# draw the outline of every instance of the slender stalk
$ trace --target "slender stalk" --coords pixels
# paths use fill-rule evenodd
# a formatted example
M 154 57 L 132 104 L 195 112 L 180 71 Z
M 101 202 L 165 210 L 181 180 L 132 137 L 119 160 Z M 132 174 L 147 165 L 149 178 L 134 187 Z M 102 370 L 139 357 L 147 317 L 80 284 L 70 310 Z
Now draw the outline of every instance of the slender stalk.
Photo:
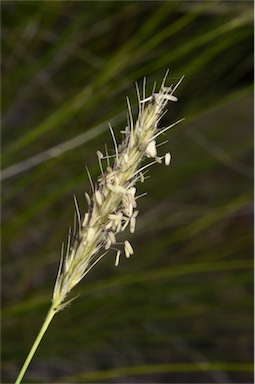
M 56 311 L 52 305 L 40 330 L 37 337 L 34 342 L 30 351 L 26 359 L 18 376 L 15 382 L 15 384 L 20 384 L 27 369 L 39 345 L 53 318 L 56 313 Z

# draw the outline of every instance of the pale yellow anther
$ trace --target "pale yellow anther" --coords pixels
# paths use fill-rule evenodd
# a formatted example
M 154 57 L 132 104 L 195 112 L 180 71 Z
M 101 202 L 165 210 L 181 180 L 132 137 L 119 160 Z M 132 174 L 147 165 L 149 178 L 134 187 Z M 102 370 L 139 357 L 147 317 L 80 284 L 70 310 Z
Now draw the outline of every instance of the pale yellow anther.
M 170 164 L 171 160 L 171 154 L 170 153 L 166 153 L 165 156 L 165 165 L 168 166 Z
M 156 145 L 156 141 L 154 140 L 153 140 L 147 145 L 145 153 L 147 157 L 151 157 L 155 158 L 157 155 Z
M 124 243 L 124 248 L 126 257 L 129 258 L 131 254 L 132 255 L 134 252 L 134 251 L 130 243 L 128 243 L 130 242 L 126 240 Z

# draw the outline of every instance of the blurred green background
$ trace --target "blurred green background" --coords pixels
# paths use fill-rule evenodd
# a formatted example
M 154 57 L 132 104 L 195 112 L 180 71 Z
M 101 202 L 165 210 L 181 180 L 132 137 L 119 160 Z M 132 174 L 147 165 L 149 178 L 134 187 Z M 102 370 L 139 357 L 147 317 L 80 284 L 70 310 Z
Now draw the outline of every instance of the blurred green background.
M 169 67 L 168 84 L 176 83 L 182 75 L 186 77 L 176 92 L 178 103 L 171 103 L 162 123 L 164 127 L 185 116 L 185 121 L 169 131 L 163 139 L 170 140 L 159 152 L 171 151 L 173 159 L 170 167 L 157 165 L 150 169 L 150 178 L 139 186 L 139 192 L 148 194 L 138 202 L 139 214 L 136 232 L 132 235 L 126 233 L 120 241 L 128 237 L 136 252 L 129 261 L 122 258 L 119 268 L 114 267 L 114 252 L 103 259 L 72 294 L 80 297 L 55 317 L 25 377 L 24 383 L 237 383 L 252 382 L 253 276 L 253 2 L 205 1 L 201 2 L 179 1 L 2 1 L 2 313 L 2 383 L 13 382 L 40 327 L 49 307 L 60 256 L 60 248 L 73 221 L 73 194 L 77 196 L 81 211 L 87 209 L 83 193 L 90 190 L 85 170 L 87 165 L 95 180 L 99 173 L 95 151 L 113 147 L 107 124 L 112 122 L 116 135 L 126 125 L 126 96 L 130 97 L 136 115 L 137 104 L 134 81 L 141 85 L 143 77 L 147 76 L 147 96 L 156 80 L 158 85 Z

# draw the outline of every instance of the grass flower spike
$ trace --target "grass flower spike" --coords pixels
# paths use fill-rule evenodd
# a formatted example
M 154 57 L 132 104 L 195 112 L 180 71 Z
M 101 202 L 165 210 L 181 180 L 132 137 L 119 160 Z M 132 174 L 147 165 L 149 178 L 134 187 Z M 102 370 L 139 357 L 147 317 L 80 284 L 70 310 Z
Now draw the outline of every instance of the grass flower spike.
M 137 87 L 139 109 L 136 122 L 134 122 L 129 100 L 127 100 L 128 110 L 128 124 L 122 132 L 122 141 L 118 146 L 112 127 L 110 127 L 114 148 L 114 156 L 97 151 L 97 155 L 101 174 L 94 185 L 88 171 L 92 192 L 90 197 L 86 192 L 85 196 L 88 206 L 87 214 L 81 214 L 75 198 L 76 215 L 75 226 L 69 233 L 65 255 L 62 247 L 61 261 L 53 293 L 52 304 L 43 326 L 17 379 L 16 384 L 20 382 L 49 324 L 56 313 L 61 310 L 72 300 L 66 299 L 69 293 L 111 248 L 116 251 L 115 266 L 119 264 L 122 251 L 126 258 L 133 256 L 134 251 L 129 241 L 125 239 L 124 244 L 117 244 L 118 234 L 129 227 L 131 234 L 135 231 L 136 220 L 138 215 L 137 204 L 136 183 L 144 181 L 147 168 L 155 163 L 163 163 L 169 166 L 171 157 L 169 152 L 159 157 L 157 149 L 157 140 L 160 135 L 179 122 L 174 123 L 168 127 L 159 129 L 159 122 L 163 115 L 166 105 L 170 101 L 178 101 L 173 94 L 182 79 L 175 86 L 165 87 L 166 75 L 158 93 L 153 91 L 151 96 L 145 97 L 145 81 L 143 87 L 142 98 Z M 150 158 L 149 164 L 142 165 L 144 158 Z
M 178 85 L 174 87 L 165 87 L 165 78 L 158 94 L 154 92 L 150 97 L 141 99 L 138 91 L 139 110 L 138 121 L 134 124 L 129 100 L 127 101 L 129 114 L 128 125 L 123 132 L 123 142 L 118 146 L 111 126 L 110 126 L 114 147 L 114 162 L 110 166 L 110 157 L 107 152 L 104 156 L 99 150 L 97 154 L 101 173 L 95 186 L 91 183 L 93 193 L 91 197 L 86 194 L 88 205 L 88 211 L 82 219 L 75 199 L 78 223 L 78 230 L 74 230 L 69 236 L 66 256 L 62 258 L 55 286 L 52 303 L 55 311 L 63 309 L 66 296 L 83 278 L 90 270 L 107 252 L 113 245 L 116 249 L 116 236 L 130 225 L 130 232 L 134 233 L 136 218 L 138 214 L 136 199 L 136 182 L 144 180 L 143 172 L 149 166 L 156 162 L 160 162 L 164 159 L 166 165 L 170 164 L 170 154 L 168 153 L 161 157 L 157 156 L 156 138 L 172 126 L 158 130 L 158 124 L 162 116 L 167 102 L 177 100 L 173 93 Z M 124 253 L 127 258 L 134 253 L 130 242 L 124 241 Z M 145 166 L 141 166 L 142 161 L 146 157 L 155 159 Z M 119 263 L 120 254 L 117 250 L 117 258 Z M 103 162 L 107 163 L 104 171 Z M 72 238 L 75 239 L 71 247 Z

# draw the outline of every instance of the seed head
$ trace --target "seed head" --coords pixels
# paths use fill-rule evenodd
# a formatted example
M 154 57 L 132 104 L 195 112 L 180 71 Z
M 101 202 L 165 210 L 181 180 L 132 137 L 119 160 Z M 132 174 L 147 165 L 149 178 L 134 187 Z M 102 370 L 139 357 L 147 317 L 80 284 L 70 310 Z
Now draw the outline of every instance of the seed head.
M 101 174 L 98 178 L 95 187 L 89 174 L 92 190 L 92 195 L 85 194 L 89 210 L 81 216 L 76 199 L 75 204 L 79 228 L 69 233 L 65 257 L 62 250 L 60 265 L 55 285 L 52 302 L 56 311 L 64 308 L 66 296 L 82 279 L 101 258 L 113 247 L 119 246 L 115 237 L 129 225 L 131 234 L 135 231 L 136 219 L 138 215 L 136 189 L 135 184 L 139 181 L 144 182 L 145 169 L 157 162 L 169 165 L 171 157 L 169 152 L 160 158 L 157 154 L 157 139 L 159 135 L 178 123 L 179 121 L 163 129 L 159 129 L 158 125 L 168 101 L 178 101 L 173 93 L 182 79 L 173 87 L 165 87 L 166 74 L 159 92 L 146 98 L 144 94 L 142 100 L 138 91 L 139 114 L 136 123 L 133 122 L 133 117 L 129 101 L 127 100 L 129 114 L 128 124 L 122 132 L 123 138 L 122 142 L 118 145 L 112 127 L 110 127 L 115 152 L 113 161 L 107 150 L 105 154 L 97 150 L 97 155 Z M 135 252 L 127 239 L 124 243 L 124 255 L 128 258 Z M 117 249 L 115 265 L 119 265 L 121 251 Z M 148 164 L 141 166 L 142 161 L 147 158 L 154 159 Z

